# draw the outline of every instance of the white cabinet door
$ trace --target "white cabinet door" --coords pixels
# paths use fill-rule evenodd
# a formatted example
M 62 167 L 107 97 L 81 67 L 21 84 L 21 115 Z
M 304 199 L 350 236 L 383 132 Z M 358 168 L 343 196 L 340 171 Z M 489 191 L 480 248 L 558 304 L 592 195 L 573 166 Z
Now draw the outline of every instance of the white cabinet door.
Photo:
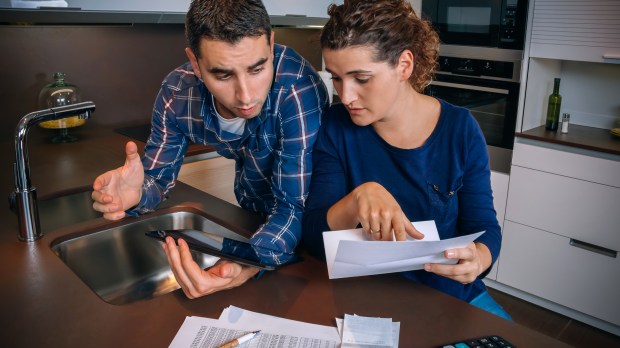
M 620 250 L 620 189 L 608 186 L 525 168 L 513 165 L 511 170 L 510 185 L 505 219 L 567 237 L 575 239 L 618 251 Z
M 497 279 L 500 282 L 567 307 L 609 322 L 620 326 L 620 300 L 618 300 L 618 289 L 620 289 L 620 258 L 607 256 L 569 245 L 569 239 L 506 220 L 503 235 L 504 240 L 500 266 Z
M 491 183 L 493 194 L 493 199 L 494 207 L 496 211 L 497 218 L 500 226 L 503 230 L 504 219 L 506 204 L 509 181 L 509 175 L 504 173 L 499 172 L 491 171 Z M 499 261 L 498 259 L 487 276 L 487 278 L 495 280 L 496 278 Z M 500 258 L 501 256 L 501 250 L 500 252 Z
M 620 63 L 620 9 L 620 2 L 615 0 L 561 1 L 553 0 L 535 0 L 533 12 L 530 53 L 530 57 L 597 62 Z

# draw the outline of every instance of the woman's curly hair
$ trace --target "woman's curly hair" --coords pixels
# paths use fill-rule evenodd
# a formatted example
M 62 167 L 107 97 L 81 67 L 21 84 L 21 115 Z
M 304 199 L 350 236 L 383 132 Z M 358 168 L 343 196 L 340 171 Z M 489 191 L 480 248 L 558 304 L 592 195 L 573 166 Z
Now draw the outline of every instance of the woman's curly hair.
M 437 66 L 439 43 L 439 38 L 429 21 L 418 17 L 408 1 L 402 0 L 345 0 L 343 5 L 332 4 L 328 8 L 329 19 L 322 31 L 320 40 L 322 48 L 336 50 L 356 46 L 373 46 L 375 61 L 386 62 L 393 66 L 397 65 L 399 57 L 404 50 L 410 50 L 414 57 L 414 70 L 408 81 L 416 91 L 421 92 L 431 82 Z

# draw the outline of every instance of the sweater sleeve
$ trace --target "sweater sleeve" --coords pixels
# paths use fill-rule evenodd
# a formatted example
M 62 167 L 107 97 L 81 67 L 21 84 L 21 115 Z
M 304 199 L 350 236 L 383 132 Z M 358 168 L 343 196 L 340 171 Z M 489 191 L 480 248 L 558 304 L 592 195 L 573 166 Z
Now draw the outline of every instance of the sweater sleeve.
M 501 233 L 493 203 L 493 196 L 491 186 L 489 157 L 484 137 L 478 125 L 473 119 L 467 129 L 465 142 L 467 149 L 464 169 L 463 186 L 459 192 L 459 230 L 465 234 L 483 231 L 486 232 L 475 241 L 485 244 L 490 250 L 492 257 L 492 264 L 496 261 L 499 254 L 501 243 Z

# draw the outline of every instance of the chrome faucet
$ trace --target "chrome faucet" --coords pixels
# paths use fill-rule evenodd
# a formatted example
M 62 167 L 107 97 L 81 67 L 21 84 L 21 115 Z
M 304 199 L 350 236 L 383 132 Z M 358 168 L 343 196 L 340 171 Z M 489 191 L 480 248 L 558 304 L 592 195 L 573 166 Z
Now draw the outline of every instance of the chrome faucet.
M 10 203 L 15 210 L 18 216 L 19 231 L 18 238 L 23 241 L 32 242 L 42 237 L 42 233 L 40 226 L 36 195 L 36 188 L 31 184 L 27 144 L 27 135 L 29 128 L 40 122 L 65 118 L 78 114 L 80 118 L 85 119 L 89 118 L 91 113 L 95 111 L 95 104 L 90 101 L 51 108 L 43 110 L 35 111 L 26 115 L 18 122 L 15 135 L 15 161 L 14 165 L 15 187 L 15 191 L 11 194 Z

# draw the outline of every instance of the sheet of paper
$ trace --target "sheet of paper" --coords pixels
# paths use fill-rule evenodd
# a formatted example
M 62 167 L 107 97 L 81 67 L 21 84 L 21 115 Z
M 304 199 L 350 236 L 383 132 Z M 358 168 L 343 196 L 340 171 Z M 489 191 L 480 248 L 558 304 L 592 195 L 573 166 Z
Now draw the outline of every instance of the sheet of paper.
M 168 348 L 207 348 L 218 347 L 223 344 L 241 336 L 253 330 L 241 329 L 241 325 L 235 325 L 218 320 L 199 317 L 187 317 Z M 309 334 L 298 336 L 287 334 L 276 334 L 262 331 L 251 340 L 243 345 L 244 348 L 278 347 L 297 348 L 311 348 L 315 347 L 328 348 L 337 348 L 337 341 L 333 341 L 311 337 Z M 253 323 L 251 327 L 256 328 L 258 323 Z
M 398 348 L 399 346 L 399 338 L 400 326 L 400 322 L 392 322 L 391 325 L 392 333 L 392 337 L 393 341 L 392 346 L 394 348 Z M 339 318 L 335 318 L 339 334 L 340 334 L 341 338 L 342 336 L 343 325 L 344 319 Z
M 340 342 L 340 335 L 336 327 L 319 325 L 292 320 L 254 312 L 233 306 L 230 306 L 223 310 L 220 316 L 219 321 L 235 327 L 249 328 L 249 330 L 261 330 L 267 333 L 288 335 L 302 337 L 310 337 L 327 341 Z
M 443 240 L 438 240 L 438 234 L 434 221 L 425 221 L 423 222 L 414 222 L 414 227 L 426 235 L 423 240 L 410 240 L 399 242 L 393 242 L 371 241 L 365 240 L 364 232 L 360 229 L 333 231 L 323 233 L 329 277 L 331 279 L 405 271 L 421 269 L 425 263 L 434 263 L 453 264 L 457 261 L 444 258 L 443 252 L 448 249 L 465 247 L 469 243 L 479 237 L 484 231 L 464 236 Z

